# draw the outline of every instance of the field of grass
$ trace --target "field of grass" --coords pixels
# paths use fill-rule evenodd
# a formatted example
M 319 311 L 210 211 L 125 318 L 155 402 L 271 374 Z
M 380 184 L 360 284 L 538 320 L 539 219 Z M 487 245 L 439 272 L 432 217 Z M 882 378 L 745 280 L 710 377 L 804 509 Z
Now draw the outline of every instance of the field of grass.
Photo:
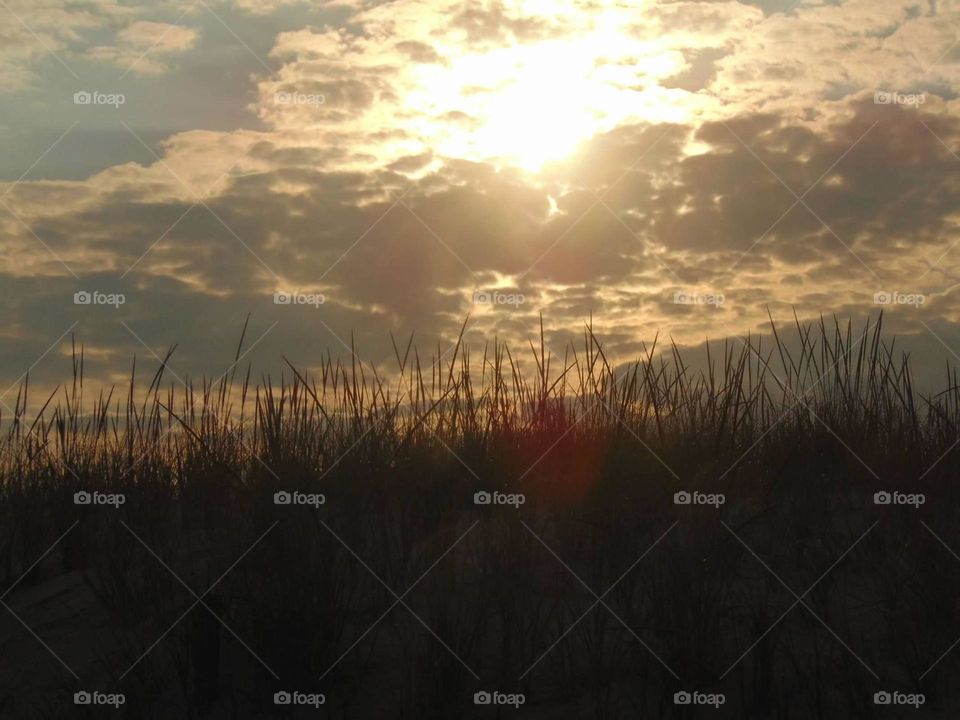
M 289 364 L 284 378 L 260 379 L 236 364 L 218 381 L 183 384 L 160 368 L 145 392 L 135 377 L 128 390 L 87 396 L 79 349 L 72 379 L 49 398 L 34 398 L 24 386 L 0 445 L 0 717 L 661 718 L 791 718 L 956 717 L 960 707 L 960 530 L 958 500 L 960 382 L 949 369 L 938 392 L 916 391 L 907 358 L 900 356 L 878 322 L 861 327 L 823 320 L 774 330 L 774 343 L 747 337 L 712 344 L 706 370 L 693 370 L 677 348 L 655 343 L 634 363 L 613 364 L 588 326 L 579 345 L 551 355 L 541 337 L 520 352 L 497 342 L 421 357 L 413 343 L 395 342 L 396 366 L 380 372 L 356 357 L 325 357 L 311 372 Z M 85 692 L 124 697 L 118 710 L 75 704 L 74 693 Z M 277 693 L 298 692 L 289 705 L 274 702 Z

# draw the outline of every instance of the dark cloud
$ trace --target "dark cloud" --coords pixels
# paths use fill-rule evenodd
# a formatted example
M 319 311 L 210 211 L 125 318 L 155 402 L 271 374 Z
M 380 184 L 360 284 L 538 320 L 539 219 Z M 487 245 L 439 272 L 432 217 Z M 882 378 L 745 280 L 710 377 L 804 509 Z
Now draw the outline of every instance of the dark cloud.
M 667 88 L 677 88 L 694 92 L 707 88 L 716 76 L 717 70 L 716 64 L 727 52 L 722 48 L 703 48 L 684 51 L 684 56 L 688 66 L 681 72 L 671 77 L 663 79 L 660 84 Z
M 443 59 L 430 44 L 414 41 L 401 41 L 396 44 L 396 48 L 402 52 L 413 61 L 421 63 L 442 63 Z

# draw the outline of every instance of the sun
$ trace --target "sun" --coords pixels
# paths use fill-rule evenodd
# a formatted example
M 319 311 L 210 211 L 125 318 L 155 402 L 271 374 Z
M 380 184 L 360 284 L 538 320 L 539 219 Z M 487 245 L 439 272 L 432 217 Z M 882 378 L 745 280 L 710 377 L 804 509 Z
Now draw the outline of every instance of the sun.
M 596 108 L 604 106 L 595 103 L 598 87 L 589 81 L 590 70 L 588 59 L 574 55 L 559 43 L 551 47 L 518 53 L 511 77 L 505 79 L 502 86 L 489 94 L 480 110 L 483 120 L 470 140 L 478 152 L 489 157 L 510 158 L 526 170 L 537 171 L 546 161 L 560 159 L 570 154 L 578 144 L 596 132 L 603 117 Z
M 529 44 L 520 44 L 457 56 L 446 65 L 423 68 L 404 104 L 412 114 L 432 118 L 418 128 L 418 134 L 429 142 L 434 151 L 443 156 L 507 164 L 536 173 L 547 163 L 568 157 L 584 141 L 627 121 L 652 118 L 661 110 L 651 101 L 647 79 L 668 74 L 677 63 L 677 58 L 623 37 L 616 27 L 575 38 L 560 38 Z

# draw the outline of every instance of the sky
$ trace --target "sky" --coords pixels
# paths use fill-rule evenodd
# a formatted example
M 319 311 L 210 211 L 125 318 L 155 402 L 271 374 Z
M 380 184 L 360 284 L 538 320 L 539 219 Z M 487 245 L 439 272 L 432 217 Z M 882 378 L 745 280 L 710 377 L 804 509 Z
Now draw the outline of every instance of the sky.
M 230 367 L 246 317 L 250 316 L 242 361 L 278 377 L 286 358 L 301 368 L 317 367 L 324 352 L 387 364 L 394 357 L 389 335 L 446 353 L 463 327 L 476 348 L 498 337 L 524 348 L 542 323 L 555 354 L 591 320 L 612 358 L 631 360 L 658 335 L 692 349 L 709 339 L 769 333 L 769 318 L 788 324 L 834 316 L 859 323 L 880 314 L 928 380 L 960 355 L 960 0 L 763 0 L 674 2 L 667 0 L 163 0 L 0 0 L 0 412 L 6 415 L 27 372 L 33 385 L 49 389 L 69 379 L 71 348 L 83 346 L 88 384 L 126 384 L 134 356 L 140 368 L 155 368 L 168 347 L 178 346 L 169 367 L 177 377 L 218 376 Z

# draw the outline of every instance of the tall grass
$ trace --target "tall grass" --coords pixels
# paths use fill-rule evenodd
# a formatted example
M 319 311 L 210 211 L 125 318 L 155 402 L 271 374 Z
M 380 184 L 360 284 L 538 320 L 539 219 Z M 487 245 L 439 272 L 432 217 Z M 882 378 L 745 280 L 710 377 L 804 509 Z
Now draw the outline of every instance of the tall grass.
M 310 372 L 288 362 L 283 376 L 255 381 L 237 362 L 218 380 L 183 383 L 167 374 L 166 358 L 143 390 L 134 368 L 127 390 L 85 393 L 82 349 L 75 350 L 71 381 L 34 406 L 25 382 L 0 445 L 0 587 L 11 586 L 78 517 L 77 527 L 19 582 L 7 600 L 30 625 L 30 591 L 63 576 L 78 577 L 91 598 L 84 612 L 103 615 L 104 639 L 95 658 L 76 645 L 78 618 L 60 628 L 63 658 L 89 686 L 122 688 L 130 717 L 276 716 L 271 693 L 284 687 L 327 693 L 329 717 L 455 717 L 491 710 L 472 706 L 472 692 L 486 687 L 526 693 L 528 717 L 685 717 L 690 708 L 673 705 L 673 692 L 685 688 L 725 692 L 728 701 L 717 717 L 871 717 L 873 690 L 923 688 L 930 708 L 957 706 L 950 679 L 959 666 L 950 656 L 923 675 L 960 630 L 955 606 L 960 566 L 940 542 L 960 549 L 955 513 L 960 384 L 948 368 L 945 388 L 929 395 L 915 389 L 909 362 L 882 333 L 882 317 L 859 328 L 833 321 L 773 329 L 772 342 L 750 336 L 708 346 L 706 363 L 697 370 L 677 347 L 653 341 L 633 363 L 613 363 L 588 324 L 579 343 L 552 354 L 542 330 L 525 361 L 496 339 L 480 349 L 458 342 L 423 359 L 412 341 L 394 343 L 395 366 L 382 371 L 356 356 L 325 356 Z M 31 679 L 0 668 L 0 707 L 61 717 L 78 682 L 28 636 Z M 929 502 L 918 511 L 872 505 L 874 491 L 924 492 Z M 75 507 L 72 494 L 82 490 L 124 493 L 121 509 Z M 274 505 L 274 492 L 294 489 L 327 497 L 321 509 Z M 674 505 L 679 489 L 725 494 L 723 509 Z M 525 494 L 521 509 L 473 505 L 479 490 Z M 779 617 L 820 577 L 803 602 Z

